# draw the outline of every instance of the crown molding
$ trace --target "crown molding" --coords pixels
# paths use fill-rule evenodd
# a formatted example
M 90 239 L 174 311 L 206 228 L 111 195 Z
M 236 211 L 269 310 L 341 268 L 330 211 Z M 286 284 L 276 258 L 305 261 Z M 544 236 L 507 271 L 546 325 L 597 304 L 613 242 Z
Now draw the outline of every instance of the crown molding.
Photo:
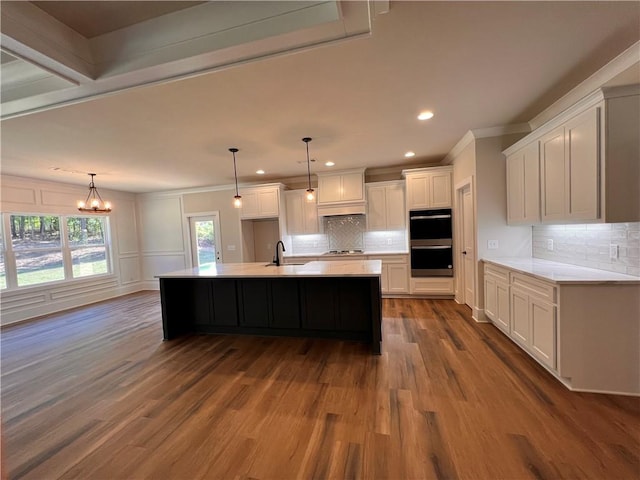
M 532 131 L 535 130 L 596 90 L 604 86 L 605 83 L 611 80 L 629 68 L 640 62 L 640 41 L 638 41 L 579 84 L 528 122 Z

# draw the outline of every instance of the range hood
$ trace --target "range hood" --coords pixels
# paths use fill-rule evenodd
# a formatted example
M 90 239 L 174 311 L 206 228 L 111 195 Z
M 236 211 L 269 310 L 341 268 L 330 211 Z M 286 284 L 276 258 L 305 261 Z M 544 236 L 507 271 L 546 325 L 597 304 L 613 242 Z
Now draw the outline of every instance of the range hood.
M 317 212 L 319 217 L 329 216 L 344 215 L 366 214 L 366 202 L 362 201 L 357 202 L 342 202 L 331 205 L 327 204 L 317 206 Z

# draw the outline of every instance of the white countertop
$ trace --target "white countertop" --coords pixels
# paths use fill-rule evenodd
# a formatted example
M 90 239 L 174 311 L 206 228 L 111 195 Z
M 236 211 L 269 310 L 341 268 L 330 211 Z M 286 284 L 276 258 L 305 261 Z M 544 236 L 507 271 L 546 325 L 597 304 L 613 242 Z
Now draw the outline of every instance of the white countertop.
M 285 252 L 284 258 L 294 259 L 298 257 L 308 258 L 311 257 L 315 258 L 326 257 L 357 257 L 373 255 L 375 256 L 388 255 L 408 255 L 408 251 L 387 251 L 365 251 L 361 253 L 340 253 L 334 254 L 324 253 L 292 254 L 286 254 Z
M 295 277 L 368 277 L 381 275 L 382 265 L 381 260 L 345 260 L 337 261 L 314 261 L 301 265 L 284 265 L 278 266 L 272 265 L 266 266 L 266 262 L 252 263 L 246 263 L 214 264 L 157 275 L 156 278 L 272 278 Z
M 640 277 L 624 274 L 546 260 L 528 257 L 502 257 L 498 258 L 484 258 L 483 261 L 489 263 L 499 266 L 508 268 L 537 277 L 543 280 L 566 284 L 579 283 L 613 283 L 640 284 Z

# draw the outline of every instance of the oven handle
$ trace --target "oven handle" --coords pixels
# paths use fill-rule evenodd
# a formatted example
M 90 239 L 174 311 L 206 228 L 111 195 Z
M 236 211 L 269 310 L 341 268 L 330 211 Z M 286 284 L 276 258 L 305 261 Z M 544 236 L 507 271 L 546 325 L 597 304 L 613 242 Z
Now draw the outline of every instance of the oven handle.
M 450 249 L 453 247 L 451 246 L 412 246 L 411 249 Z
M 410 217 L 410 220 L 421 220 L 438 219 L 442 219 L 451 218 L 451 215 L 434 215 L 432 216 L 418 216 Z

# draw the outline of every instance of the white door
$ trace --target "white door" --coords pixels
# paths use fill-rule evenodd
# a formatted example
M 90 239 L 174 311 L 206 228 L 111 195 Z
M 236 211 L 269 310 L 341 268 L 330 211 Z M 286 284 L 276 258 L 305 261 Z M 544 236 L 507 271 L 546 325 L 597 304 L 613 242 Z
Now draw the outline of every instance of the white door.
M 220 225 L 218 212 L 204 216 L 189 217 L 189 223 L 191 243 L 192 263 L 194 267 L 197 267 L 222 261 L 221 254 Z
M 463 279 L 464 303 L 473 308 L 474 303 L 475 283 L 475 267 L 474 229 L 473 210 L 473 198 L 470 186 L 465 186 L 462 192 L 462 239 Z

